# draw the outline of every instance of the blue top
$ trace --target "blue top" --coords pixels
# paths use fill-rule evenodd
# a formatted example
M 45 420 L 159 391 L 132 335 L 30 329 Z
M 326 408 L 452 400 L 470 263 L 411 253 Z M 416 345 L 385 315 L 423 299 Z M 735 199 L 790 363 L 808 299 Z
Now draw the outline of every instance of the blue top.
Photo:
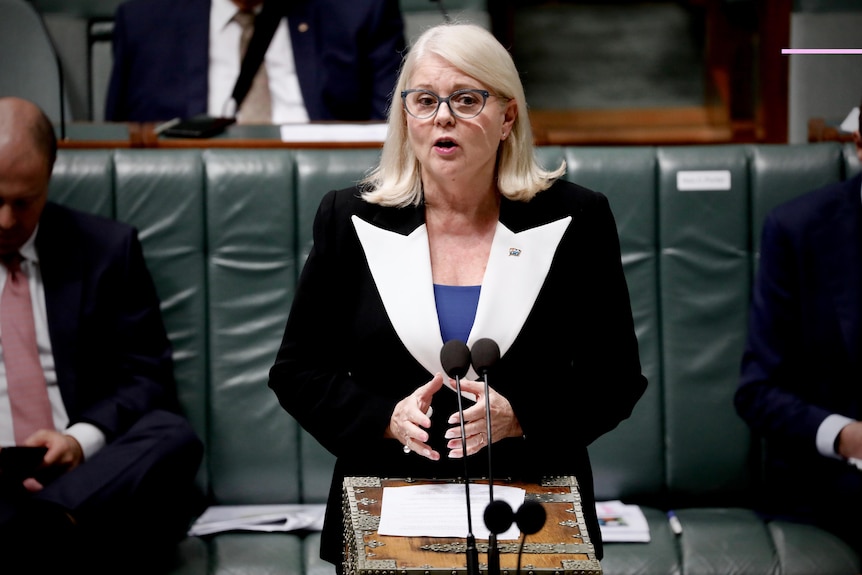
M 455 286 L 434 284 L 434 291 L 439 324 L 443 341 L 445 342 L 456 339 L 466 343 L 475 318 L 481 286 Z

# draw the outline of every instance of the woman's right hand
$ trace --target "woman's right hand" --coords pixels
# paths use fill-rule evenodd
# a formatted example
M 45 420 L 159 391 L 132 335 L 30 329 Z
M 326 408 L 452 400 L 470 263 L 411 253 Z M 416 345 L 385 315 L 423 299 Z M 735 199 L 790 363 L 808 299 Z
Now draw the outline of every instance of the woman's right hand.
M 429 438 L 427 430 L 431 425 L 431 402 L 434 394 L 443 387 L 443 374 L 437 373 L 431 381 L 416 389 L 413 393 L 402 400 L 395 406 L 385 436 L 399 441 L 403 444 L 405 453 L 412 451 L 431 460 L 436 461 L 440 459 L 440 454 L 429 447 L 426 443 Z

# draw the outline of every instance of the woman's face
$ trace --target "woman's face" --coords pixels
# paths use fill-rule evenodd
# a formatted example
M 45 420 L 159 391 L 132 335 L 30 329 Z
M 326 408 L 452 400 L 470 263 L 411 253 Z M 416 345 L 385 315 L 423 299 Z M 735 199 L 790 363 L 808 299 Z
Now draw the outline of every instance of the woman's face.
M 481 112 L 475 117 L 466 119 L 455 116 L 448 104 L 442 102 L 434 115 L 424 119 L 417 118 L 405 111 L 409 141 L 423 169 L 423 180 L 433 179 L 440 185 L 484 176 L 490 184 L 494 177 L 498 147 L 500 143 L 510 132 L 516 116 L 517 103 L 496 97 L 488 87 L 462 72 L 438 56 L 430 55 L 418 61 L 407 89 L 427 90 L 442 99 L 459 90 L 477 89 L 491 92 Z

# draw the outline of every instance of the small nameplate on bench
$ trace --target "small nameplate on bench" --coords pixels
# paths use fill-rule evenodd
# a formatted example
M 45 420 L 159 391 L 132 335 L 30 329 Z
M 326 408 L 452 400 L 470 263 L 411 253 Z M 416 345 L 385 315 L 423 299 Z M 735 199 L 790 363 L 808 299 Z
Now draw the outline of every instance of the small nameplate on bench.
M 677 185 L 678 191 L 725 191 L 731 189 L 731 173 L 727 170 L 715 170 L 713 171 L 681 171 L 677 172 Z

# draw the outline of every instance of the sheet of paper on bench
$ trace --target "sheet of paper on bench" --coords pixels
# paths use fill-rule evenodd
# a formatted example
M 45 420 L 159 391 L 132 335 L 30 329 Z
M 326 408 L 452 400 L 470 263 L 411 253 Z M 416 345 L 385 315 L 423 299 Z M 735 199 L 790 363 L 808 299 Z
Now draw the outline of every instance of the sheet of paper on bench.
M 618 500 L 610 501 L 596 502 L 596 509 L 603 541 L 608 542 L 650 542 L 649 525 L 640 507 L 636 505 L 625 504 Z
M 425 484 L 403 487 L 384 487 L 378 535 L 421 537 L 466 537 L 468 529 L 466 506 L 466 489 L 464 484 Z M 472 529 L 475 539 L 488 539 L 489 532 L 484 523 L 483 514 L 489 502 L 489 488 L 487 484 L 471 484 L 470 490 Z M 516 511 L 525 500 L 525 489 L 494 484 L 494 498 L 505 501 Z M 520 532 L 515 524 L 511 528 L 498 536 L 498 540 L 518 539 Z
M 281 505 L 257 505 L 211 506 L 195 521 L 188 532 L 189 536 L 198 536 L 221 532 L 238 530 L 245 531 L 284 532 L 302 530 L 318 531 L 322 529 L 325 508 L 324 504 L 285 504 Z
M 387 132 L 387 123 L 364 123 L 352 124 L 330 123 L 286 124 L 280 126 L 281 140 L 287 142 L 384 142 Z

